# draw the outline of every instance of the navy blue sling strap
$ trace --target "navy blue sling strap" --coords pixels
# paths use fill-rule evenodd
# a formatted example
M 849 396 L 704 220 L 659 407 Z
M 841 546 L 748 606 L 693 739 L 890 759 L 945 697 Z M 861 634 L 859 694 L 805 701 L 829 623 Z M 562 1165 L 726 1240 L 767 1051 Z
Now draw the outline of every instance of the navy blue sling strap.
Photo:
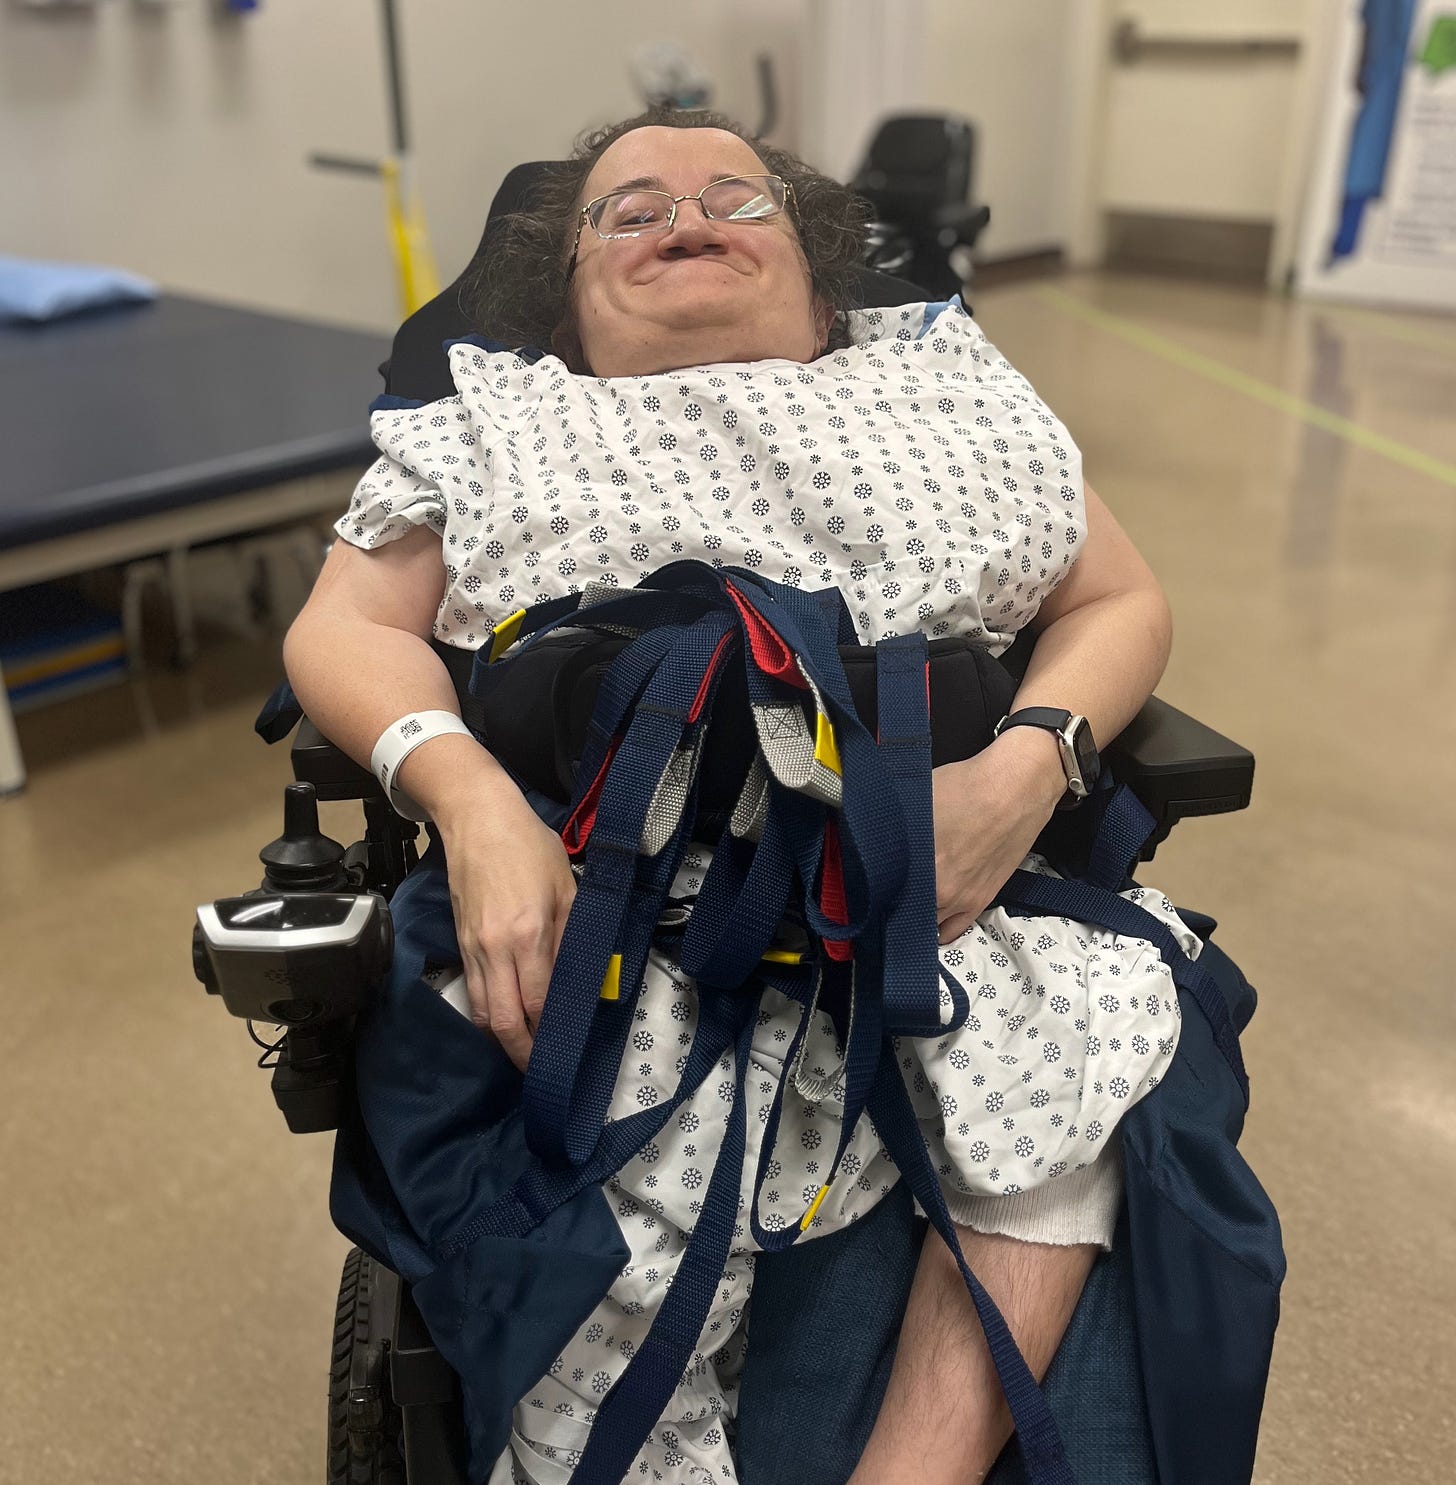
M 776 977 L 804 1008 L 789 1067 L 814 1009 L 826 1010 L 841 1039 L 844 1116 L 830 1174 L 799 1223 L 759 1224 L 757 1200 L 776 1135 L 784 1086 L 774 1094 L 748 1218 L 759 1245 L 769 1251 L 789 1245 L 809 1226 L 861 1112 L 870 1108 L 908 1171 L 930 1164 L 889 1046 L 890 1035 L 941 1027 L 941 977 L 936 955 L 929 785 L 927 642 L 918 634 L 880 647 L 878 744 L 857 716 L 836 650 L 849 622 L 843 609 L 742 573 L 679 564 L 632 595 L 611 596 L 540 624 L 523 615 L 518 628 L 541 634 L 572 621 L 674 636 L 645 650 L 640 639 L 619 657 L 623 677 L 604 685 L 572 808 L 580 830 L 580 885 L 525 1082 L 527 1137 L 545 1169 L 524 1173 L 507 1197 L 444 1244 L 447 1255 L 491 1232 L 531 1225 L 630 1156 L 625 1131 L 602 1122 L 620 1052 L 623 1014 L 637 995 L 646 955 L 624 951 L 628 921 L 653 923 L 688 835 L 692 784 L 653 855 L 642 850 L 651 813 L 673 760 L 695 757 L 698 730 L 709 722 L 716 670 L 736 647 L 769 770 L 799 780 L 796 789 L 770 783 L 756 840 L 722 845 L 710 865 L 683 947 L 683 966 L 698 975 L 704 1021 L 718 1027 L 706 1050 L 721 1046 L 734 1017 L 723 1005 L 754 1006 L 766 976 L 744 970 L 761 965 L 786 902 L 796 909 L 819 952 L 812 972 Z M 746 1014 L 736 1032 L 737 1093 L 702 1212 L 674 1284 L 647 1337 L 599 1412 L 574 1478 L 593 1484 L 619 1480 L 690 1362 L 736 1229 L 743 1132 L 742 1072 L 754 1018 Z M 994 1305 L 961 1261 L 1038 1485 L 1071 1482 L 1054 1421 Z M 775 906 L 752 922 L 722 907 L 744 901 L 748 885 Z M 675 1104 L 707 1069 L 695 1056 L 683 1070 Z M 786 729 L 803 748 L 776 755 L 773 727 Z M 945 1212 L 933 1175 L 921 1199 Z M 699 600 L 716 584 L 724 601 L 705 612 Z M 738 645 L 725 647 L 725 617 L 737 619 Z M 668 602 L 659 607 L 643 598 L 665 591 Z M 947 1214 L 941 1231 L 955 1243 Z
M 437 1344 L 463 1377 L 474 1476 L 485 1475 L 509 1439 L 511 1406 L 538 1380 L 627 1260 L 600 1186 L 641 1150 L 715 1070 L 736 1087 L 700 1217 L 649 1334 L 601 1405 L 573 1477 L 584 1485 L 614 1485 L 623 1475 L 693 1360 L 728 1253 L 746 1225 L 766 1254 L 788 1249 L 811 1227 L 861 1113 L 867 1113 L 922 1207 L 954 1252 L 990 1345 L 1032 1485 L 1071 1485 L 1073 1474 L 1054 1419 L 996 1307 L 966 1264 L 891 1046 L 894 1036 L 932 1036 L 967 1014 L 967 992 L 939 964 L 934 906 L 929 650 L 919 633 L 875 647 L 876 715 L 865 725 L 839 653 L 854 633 L 841 596 L 782 588 L 748 572 L 679 562 L 626 591 L 602 586 L 511 615 L 477 659 L 470 691 L 483 707 L 534 647 L 593 633 L 610 649 L 579 755 L 563 838 L 578 875 L 578 891 L 524 1080 L 499 1056 L 478 1067 L 479 1032 L 427 992 L 420 978 L 456 951 L 439 853 L 400 890 L 401 910 L 418 906 L 382 1008 L 360 1028 L 360 1119 L 341 1135 L 333 1198 L 338 1225 L 407 1274 Z M 1147 827 L 1130 795 L 1106 793 L 1087 812 L 1098 829 L 1080 882 L 1017 872 L 997 901 L 1010 912 L 1059 914 L 1153 942 L 1193 1003 L 1241 1109 L 1248 1093 L 1219 955 L 1188 960 L 1160 921 L 1118 895 Z M 663 951 L 697 982 L 698 1023 L 673 1090 L 655 1105 L 614 1121 L 607 1110 L 652 951 Z M 799 1219 L 757 1211 L 789 1081 L 807 1098 L 835 1095 L 845 1108 L 827 1176 Z M 797 1003 L 801 1015 L 770 1103 L 746 1212 L 739 1212 L 746 1112 L 743 1078 L 761 993 L 769 985 Z M 1168 1237 L 1161 1135 L 1181 1109 L 1161 1088 L 1129 1115 L 1129 1201 L 1139 1256 Z M 726 745 L 753 759 L 730 818 L 703 837 L 702 758 Z M 1197 1337 L 1149 1307 L 1138 1315 L 1144 1356 L 1195 1367 Z M 668 894 L 694 837 L 715 849 L 687 916 Z M 827 1014 L 838 1042 L 836 1067 L 812 1074 L 800 1056 L 816 1012 Z M 1156 1422 L 1160 1462 L 1191 1458 L 1188 1430 Z M 1217 1370 L 1237 1416 L 1237 1372 L 1251 1357 L 1230 1340 Z M 425 1070 L 409 1057 L 406 1044 L 426 1034 L 449 1048 Z M 1156 1299 L 1168 1309 L 1182 1306 L 1184 1278 L 1169 1266 Z M 1202 1326 L 1216 1326 L 1216 1307 L 1191 1305 Z M 560 1257 L 560 1288 L 549 1285 L 550 1253 Z M 1168 1398 L 1168 1383 L 1154 1379 L 1148 1394 Z

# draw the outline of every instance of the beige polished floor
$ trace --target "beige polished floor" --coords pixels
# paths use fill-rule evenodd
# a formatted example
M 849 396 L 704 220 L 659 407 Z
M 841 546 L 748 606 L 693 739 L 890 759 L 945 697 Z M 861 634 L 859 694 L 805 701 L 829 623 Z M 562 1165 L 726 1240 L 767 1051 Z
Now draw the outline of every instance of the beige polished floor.
M 989 334 L 1029 376 L 1082 442 L 1088 475 L 1159 571 L 1176 610 L 1177 648 L 1160 693 L 1254 749 L 1259 761 L 1254 804 L 1248 813 L 1185 825 L 1145 874 L 1180 901 L 1218 915 L 1222 939 L 1263 993 L 1245 1045 L 1256 1091 L 1244 1148 L 1283 1212 L 1290 1266 L 1257 1477 L 1265 1485 L 1435 1481 L 1456 1477 L 1456 890 L 1456 321 L 1318 308 L 1239 291 L 1152 280 L 1086 277 L 986 291 L 977 308 Z M 187 942 L 195 903 L 253 885 L 256 850 L 274 834 L 286 761 L 251 738 L 248 720 L 275 671 L 271 653 L 220 639 L 190 677 L 169 675 L 22 719 L 32 785 L 0 806 L 0 1475 L 2 1485 L 274 1485 L 321 1480 L 326 1355 L 342 1243 L 326 1219 L 327 1141 L 287 1135 L 243 1030 L 191 980 Z

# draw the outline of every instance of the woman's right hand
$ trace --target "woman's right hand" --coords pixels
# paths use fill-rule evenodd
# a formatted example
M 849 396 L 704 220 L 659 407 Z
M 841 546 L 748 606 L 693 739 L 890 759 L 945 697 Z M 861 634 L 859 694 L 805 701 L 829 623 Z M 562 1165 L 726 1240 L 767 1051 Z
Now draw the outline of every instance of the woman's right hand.
M 524 1070 L 576 886 L 563 845 L 532 811 L 507 772 L 471 737 L 449 733 L 422 742 L 402 760 L 393 783 L 428 811 L 443 839 L 472 1019 L 494 1033 L 517 1066 Z M 291 628 L 284 650 L 288 673 L 309 715 L 327 736 L 366 765 L 381 731 L 410 710 L 454 710 L 458 704 L 449 674 L 428 643 L 447 580 L 439 534 L 424 526 L 408 534 L 367 551 L 336 541 L 306 608 Z
M 524 1072 L 577 885 L 560 838 L 538 818 L 510 779 L 498 769 L 472 786 L 453 790 L 450 805 L 434 809 L 435 822 L 445 846 L 452 904 L 473 1021 L 496 1037 L 517 1068 Z

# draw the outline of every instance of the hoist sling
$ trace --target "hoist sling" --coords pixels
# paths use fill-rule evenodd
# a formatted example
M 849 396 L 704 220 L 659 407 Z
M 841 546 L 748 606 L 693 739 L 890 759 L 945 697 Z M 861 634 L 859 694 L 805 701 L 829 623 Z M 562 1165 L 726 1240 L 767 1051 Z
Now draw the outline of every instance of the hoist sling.
M 602 681 L 565 838 L 581 864 L 578 897 L 557 962 L 524 1088 L 524 1133 L 537 1159 L 472 1218 L 427 1245 L 447 1265 L 477 1251 L 482 1241 L 514 1242 L 560 1218 L 640 1149 L 731 1046 L 742 1081 L 760 984 L 772 984 L 806 1008 L 785 1066 L 790 1078 L 812 1007 L 828 1012 L 843 1042 L 844 1129 L 831 1173 L 859 1112 L 865 1109 L 933 1222 L 953 1244 L 954 1231 L 887 1040 L 892 1035 L 938 1033 L 943 980 L 958 1019 L 965 1011 L 964 991 L 938 966 L 933 890 L 925 639 L 919 634 L 877 646 L 879 744 L 857 718 L 836 647 L 851 634 L 842 604 L 771 585 L 749 573 L 678 563 L 634 590 L 591 594 L 585 609 L 526 614 L 518 631 L 544 634 L 565 624 L 637 631 Z M 697 1229 L 649 1336 L 603 1404 L 573 1478 L 618 1481 L 688 1365 L 732 1239 L 743 1150 L 742 1098 L 737 1098 Z M 737 827 L 720 842 L 688 924 L 658 929 L 659 911 L 696 820 L 699 756 L 726 668 L 741 665 L 763 765 L 738 798 Z M 603 1121 L 653 932 L 699 982 L 700 1023 L 673 1097 L 605 1127 Z M 1071 1479 L 1054 1423 L 990 1299 L 962 1266 L 1005 1388 L 1033 1480 Z M 1156 940 L 1156 920 L 1104 888 L 1082 886 L 1057 910 Z M 802 964 L 759 963 L 791 906 L 812 936 L 813 949 Z M 756 1206 L 748 1214 L 756 1241 L 770 1253 L 796 1240 L 800 1224 L 759 1222 Z M 499 1426 L 476 1432 L 476 1464 L 486 1466 L 506 1441 Z M 754 1188 L 772 1151 L 779 1087 Z M 430 1278 L 416 1296 L 430 1316 Z M 1174 963 L 1183 984 L 1195 967 Z

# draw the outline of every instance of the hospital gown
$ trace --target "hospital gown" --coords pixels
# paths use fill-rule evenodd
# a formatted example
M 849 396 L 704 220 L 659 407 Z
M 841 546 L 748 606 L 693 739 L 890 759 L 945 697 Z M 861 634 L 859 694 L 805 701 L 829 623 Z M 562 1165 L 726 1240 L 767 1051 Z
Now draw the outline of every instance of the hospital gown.
M 441 642 L 474 650 L 511 610 L 600 581 L 628 585 L 679 558 L 745 567 L 793 587 L 839 586 L 864 643 L 919 628 L 931 637 L 965 634 L 999 655 L 1069 569 L 1087 535 L 1080 455 L 1065 429 L 956 302 L 850 314 L 853 345 L 807 364 L 775 359 L 605 380 L 574 375 L 553 355 L 535 361 L 461 342 L 448 352 L 458 394 L 420 408 L 376 412 L 372 431 L 382 456 L 361 481 L 337 533 L 367 549 L 426 525 L 440 535 L 448 579 L 434 628 Z M 994 908 L 939 953 L 942 969 L 965 989 L 969 1011 L 934 1037 L 900 1039 L 898 1058 L 953 1217 L 964 1225 L 1057 1241 L 1109 1241 L 1118 1193 L 1112 1134 L 1121 1116 L 1156 1084 L 1178 1044 L 1178 1003 L 1170 973 L 1150 943 L 1061 918 L 1014 918 Z M 640 1346 L 696 1222 L 729 1111 L 734 1071 L 729 1054 L 661 1132 L 605 1187 L 632 1255 L 602 1303 L 515 1412 L 515 1433 L 491 1480 L 567 1481 L 600 1402 Z M 628 1476 L 653 1481 L 732 1481 L 731 1432 L 756 1250 L 746 1218 L 767 1112 L 800 1011 L 772 989 L 763 993 L 746 1088 L 748 1143 L 735 1244 L 692 1363 Z M 610 1115 L 619 1119 L 671 1096 L 697 1021 L 693 983 L 668 957 L 654 952 L 617 1082 Z M 835 1091 L 816 1102 L 790 1090 L 757 1215 L 766 1229 L 798 1222 L 822 1184 L 839 1134 Z M 865 1118 L 803 1240 L 838 1229 L 866 1214 L 899 1177 Z M 1187 954 L 1200 948 L 1162 893 L 1137 887 L 1126 894 L 1167 924 Z M 694 846 L 679 872 L 673 895 L 693 896 L 710 855 Z M 834 1068 L 833 1029 L 822 1019 L 813 1030 L 809 1063 Z M 1034 855 L 1025 869 L 1052 871 Z

